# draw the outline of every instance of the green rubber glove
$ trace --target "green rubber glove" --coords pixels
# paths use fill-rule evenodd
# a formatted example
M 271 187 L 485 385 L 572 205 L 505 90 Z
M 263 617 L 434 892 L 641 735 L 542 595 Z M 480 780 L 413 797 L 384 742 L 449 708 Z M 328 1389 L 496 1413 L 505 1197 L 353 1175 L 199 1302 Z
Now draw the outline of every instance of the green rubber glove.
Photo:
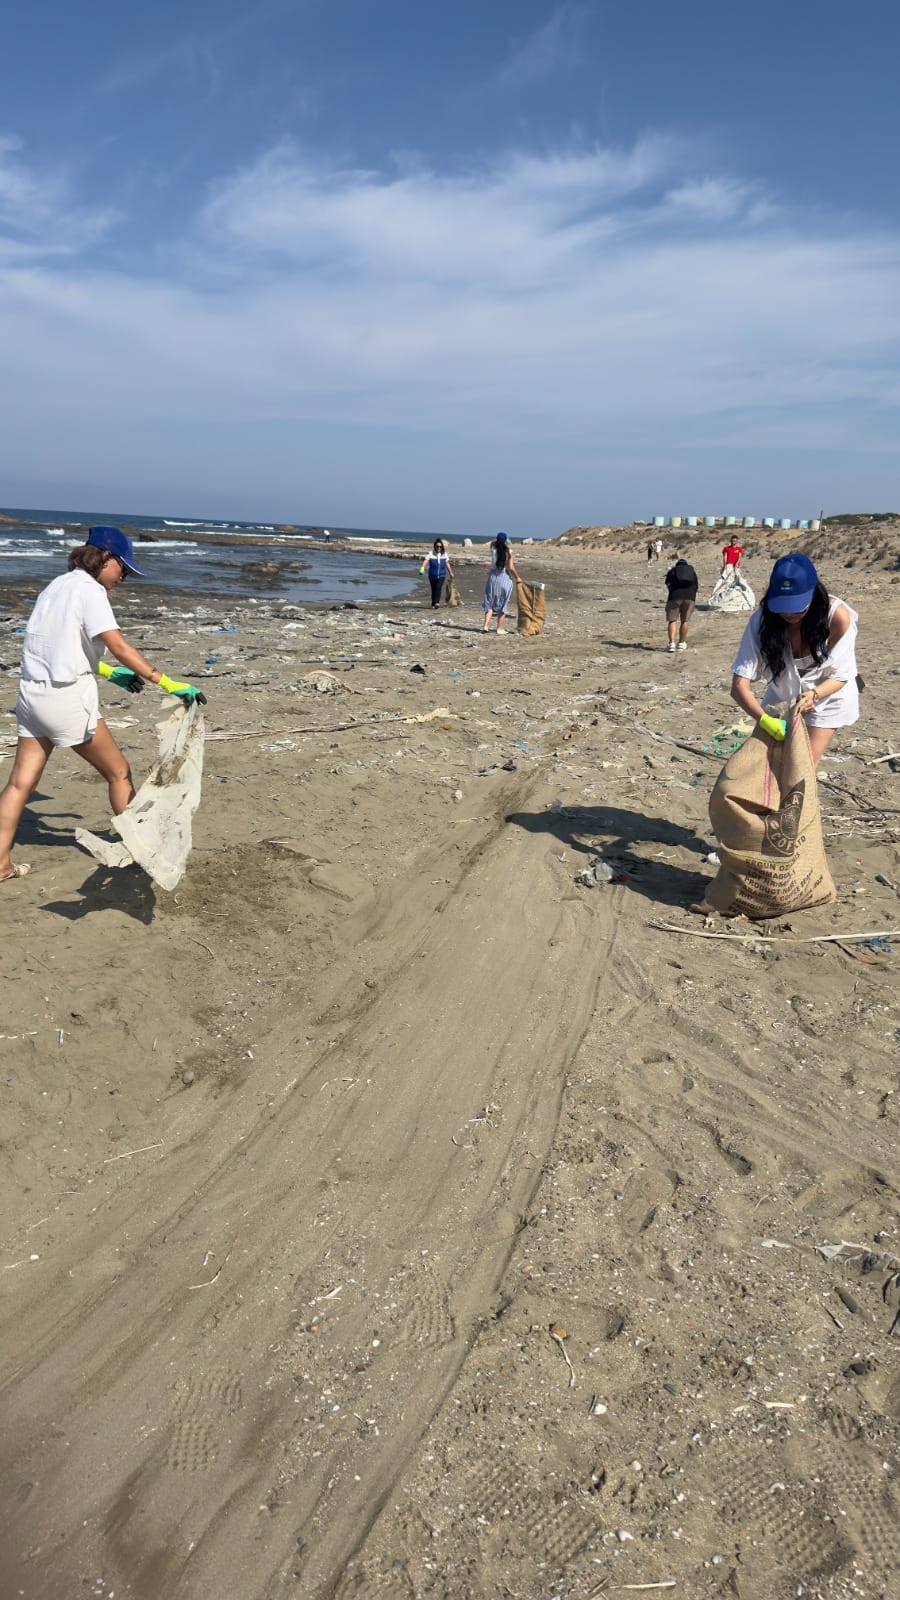
M 112 666 L 104 660 L 98 664 L 97 671 L 98 675 L 131 693 L 141 693 L 144 687 L 144 681 L 137 673 L 121 665 Z
M 781 742 L 785 740 L 787 728 L 785 720 L 764 713 L 759 719 L 759 727 L 777 741 Z
M 165 692 L 178 698 L 187 705 L 197 702 L 204 705 L 207 699 L 198 689 L 189 683 L 173 680 L 165 675 L 161 675 L 159 681 L 159 687 Z

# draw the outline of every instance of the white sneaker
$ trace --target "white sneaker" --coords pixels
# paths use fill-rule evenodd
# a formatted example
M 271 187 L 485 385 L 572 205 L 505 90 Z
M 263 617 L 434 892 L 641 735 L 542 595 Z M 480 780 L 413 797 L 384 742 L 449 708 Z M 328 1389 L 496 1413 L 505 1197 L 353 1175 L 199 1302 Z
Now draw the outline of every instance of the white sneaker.
M 676 650 L 676 645 L 674 641 L 668 643 L 666 648 L 668 653 L 674 653 Z
M 677 651 L 686 651 L 687 647 L 686 642 L 679 642 L 677 645 Z

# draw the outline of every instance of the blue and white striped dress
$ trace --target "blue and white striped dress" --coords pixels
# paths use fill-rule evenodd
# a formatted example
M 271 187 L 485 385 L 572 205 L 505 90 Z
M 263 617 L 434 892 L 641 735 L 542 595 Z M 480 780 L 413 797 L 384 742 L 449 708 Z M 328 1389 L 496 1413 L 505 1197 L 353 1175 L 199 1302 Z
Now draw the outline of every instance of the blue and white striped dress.
M 504 616 L 514 588 L 514 582 L 506 566 L 497 567 L 495 553 L 485 587 L 482 609 L 485 614 L 489 612 Z

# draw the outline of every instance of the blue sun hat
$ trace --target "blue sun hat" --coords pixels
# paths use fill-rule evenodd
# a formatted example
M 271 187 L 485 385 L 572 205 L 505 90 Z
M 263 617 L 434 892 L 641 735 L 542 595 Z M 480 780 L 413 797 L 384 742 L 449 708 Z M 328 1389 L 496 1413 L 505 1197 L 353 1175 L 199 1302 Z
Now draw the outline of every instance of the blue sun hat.
M 768 609 L 777 614 L 803 612 L 811 602 L 819 580 L 815 566 L 809 558 L 801 553 L 791 553 L 778 559 L 773 566 L 765 599 Z
M 87 544 L 106 551 L 120 559 L 133 574 L 145 575 L 135 562 L 132 540 L 116 526 L 94 526 L 89 528 Z

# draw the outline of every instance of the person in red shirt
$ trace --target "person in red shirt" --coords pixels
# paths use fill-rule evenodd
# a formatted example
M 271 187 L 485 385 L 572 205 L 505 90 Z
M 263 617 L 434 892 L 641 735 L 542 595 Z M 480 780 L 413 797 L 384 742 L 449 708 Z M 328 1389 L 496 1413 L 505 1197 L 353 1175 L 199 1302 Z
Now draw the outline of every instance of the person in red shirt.
M 730 566 L 737 568 L 740 566 L 741 559 L 744 553 L 743 549 L 734 538 L 722 549 L 723 562 L 726 569 Z

